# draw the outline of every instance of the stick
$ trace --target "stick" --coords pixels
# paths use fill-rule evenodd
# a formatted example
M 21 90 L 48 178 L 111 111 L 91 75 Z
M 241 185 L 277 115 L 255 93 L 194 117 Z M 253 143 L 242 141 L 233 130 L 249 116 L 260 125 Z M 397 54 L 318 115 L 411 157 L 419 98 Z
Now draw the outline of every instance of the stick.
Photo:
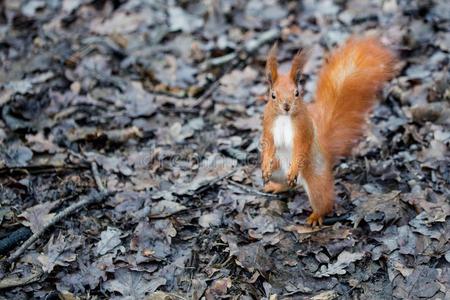
M 232 175 L 238 170 L 236 169 L 234 169 L 226 174 L 218 177 L 213 180 L 205 185 L 205 186 L 200 187 L 196 192 L 199 194 L 203 192 L 216 184 L 220 181 L 231 176 Z
M 224 71 L 222 73 L 198 99 L 194 104 L 193 107 L 197 107 L 210 97 L 210 96 L 219 86 L 221 77 L 242 62 L 247 60 L 250 55 L 257 50 L 264 44 L 273 40 L 280 34 L 279 29 L 275 28 L 267 31 L 261 34 L 255 38 L 250 40 L 245 43 L 244 47 L 233 52 L 220 57 L 214 58 L 204 64 L 201 68 L 205 70 L 212 66 L 216 67 L 224 64 L 228 64 Z
M 241 184 L 238 183 L 231 180 L 227 181 L 232 185 L 236 186 L 245 191 L 251 194 L 254 194 L 267 197 L 276 198 L 278 199 L 283 198 L 281 195 L 273 194 L 262 192 L 252 187 Z
M 106 191 L 99 177 L 98 170 L 95 163 L 91 163 L 92 172 L 99 190 L 100 190 L 100 193 L 97 192 L 91 193 L 86 196 L 80 197 L 80 200 L 78 202 L 74 203 L 57 214 L 41 229 L 35 233 L 18 248 L 6 261 L 7 264 L 10 264 L 14 262 L 35 242 L 51 227 L 60 221 L 76 211 L 81 208 L 88 205 L 99 202 L 111 194 Z
M 245 49 L 247 53 L 251 53 L 258 49 L 264 44 L 278 37 L 280 33 L 278 29 L 277 28 L 273 28 L 261 34 L 254 39 L 248 41 L 245 45 Z
M 10 176 L 26 174 L 25 175 L 31 174 L 35 175 L 39 174 L 52 173 L 64 173 L 68 172 L 72 170 L 83 170 L 89 167 L 86 165 L 80 165 L 76 166 L 72 165 L 59 166 L 47 165 L 34 165 L 36 166 L 13 167 L 6 167 L 0 168 L 0 175 L 6 175 Z
M 206 99 L 210 97 L 213 92 L 219 87 L 220 83 L 220 78 L 219 78 L 214 82 L 213 82 L 209 87 L 197 100 L 193 105 L 193 107 L 196 107 L 203 103 Z
M 9 251 L 21 242 L 27 239 L 32 235 L 32 232 L 28 227 L 22 226 L 21 227 L 12 232 L 7 236 L 0 240 L 0 255 L 3 256 Z M 59 207 L 62 203 L 70 199 L 76 198 L 79 195 L 76 194 L 61 198 L 57 201 L 55 207 Z
M 100 177 L 97 164 L 94 162 L 92 162 L 91 165 L 91 170 L 93 174 L 98 190 L 102 193 L 106 193 L 106 189 L 103 184 L 100 178 Z
M 36 241 L 51 227 L 61 220 L 65 218 L 79 209 L 90 204 L 95 203 L 100 201 L 108 195 L 104 193 L 92 193 L 83 197 L 80 201 L 73 204 L 63 210 L 53 217 L 53 219 L 48 222 L 42 229 L 35 233 L 27 240 L 23 243 L 21 247 L 16 250 L 7 260 L 7 263 L 10 264 L 17 260 L 24 252 L 29 247 Z

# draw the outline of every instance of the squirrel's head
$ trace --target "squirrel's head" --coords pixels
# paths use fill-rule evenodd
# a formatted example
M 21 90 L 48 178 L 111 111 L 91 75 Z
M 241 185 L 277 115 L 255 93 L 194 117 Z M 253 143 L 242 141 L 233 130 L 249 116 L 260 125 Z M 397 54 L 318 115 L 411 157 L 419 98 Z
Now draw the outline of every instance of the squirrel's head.
M 274 44 L 268 55 L 266 65 L 266 75 L 269 86 L 269 101 L 272 101 L 276 110 L 281 114 L 293 114 L 297 112 L 302 105 L 304 92 L 304 88 L 301 83 L 303 67 L 306 61 L 306 56 L 305 51 L 299 50 L 297 54 L 293 57 L 291 68 L 288 74 L 281 74 L 278 72 L 277 53 L 277 44 Z

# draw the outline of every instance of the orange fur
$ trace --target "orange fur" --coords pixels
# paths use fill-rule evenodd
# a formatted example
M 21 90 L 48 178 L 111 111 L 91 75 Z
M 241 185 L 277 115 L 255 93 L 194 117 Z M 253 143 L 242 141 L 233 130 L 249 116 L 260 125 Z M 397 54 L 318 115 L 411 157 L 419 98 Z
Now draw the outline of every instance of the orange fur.
M 270 85 L 271 85 L 277 80 L 278 70 L 277 72 L 278 67 L 276 55 L 277 51 L 277 44 L 274 44 L 269 53 L 267 58 L 266 69 L 266 76 Z
M 376 93 L 393 74 L 394 55 L 374 38 L 357 39 L 352 37 L 346 44 L 331 55 L 319 74 L 314 103 L 307 106 L 301 98 L 302 93 L 297 81 L 306 58 L 304 54 L 300 52 L 294 57 L 291 69 L 288 74 L 279 74 L 277 69 L 276 54 L 276 45 L 271 49 L 267 62 L 266 71 L 270 87 L 269 100 L 265 108 L 263 119 L 262 148 L 262 171 L 266 192 L 282 192 L 291 187 L 295 187 L 299 174 L 307 193 L 313 210 L 307 221 L 310 225 L 322 224 L 323 217 L 332 211 L 335 197 L 332 168 L 336 159 L 349 153 L 356 140 L 362 135 L 366 116 L 375 102 Z M 280 179 L 279 172 L 285 172 Z M 274 132 L 282 137 L 274 136 Z
M 292 60 L 292 66 L 290 70 L 289 76 L 294 82 L 298 82 L 300 73 L 307 60 L 306 53 L 305 51 L 299 50 Z
M 311 108 L 312 116 L 318 125 L 318 135 L 321 143 L 334 161 L 338 157 L 348 155 L 357 140 L 362 136 L 367 114 L 372 108 L 376 100 L 376 94 L 384 82 L 393 76 L 394 55 L 377 40 L 373 38 L 358 39 L 352 38 L 345 45 L 330 56 L 327 63 L 320 72 L 315 95 L 315 102 Z

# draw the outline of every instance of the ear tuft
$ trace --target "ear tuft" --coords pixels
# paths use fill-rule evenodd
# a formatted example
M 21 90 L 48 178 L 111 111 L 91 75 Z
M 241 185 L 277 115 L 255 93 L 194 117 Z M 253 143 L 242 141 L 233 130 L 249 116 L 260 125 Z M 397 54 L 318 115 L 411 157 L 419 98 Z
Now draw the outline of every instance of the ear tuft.
M 289 75 L 292 80 L 297 84 L 298 84 L 301 77 L 301 73 L 305 64 L 307 60 L 307 53 L 304 49 L 300 49 L 294 57 L 292 61 L 292 64 L 291 69 Z
M 277 80 L 278 74 L 277 52 L 278 48 L 277 43 L 275 43 L 272 47 L 268 54 L 266 65 L 266 76 L 270 86 L 272 86 L 275 82 Z

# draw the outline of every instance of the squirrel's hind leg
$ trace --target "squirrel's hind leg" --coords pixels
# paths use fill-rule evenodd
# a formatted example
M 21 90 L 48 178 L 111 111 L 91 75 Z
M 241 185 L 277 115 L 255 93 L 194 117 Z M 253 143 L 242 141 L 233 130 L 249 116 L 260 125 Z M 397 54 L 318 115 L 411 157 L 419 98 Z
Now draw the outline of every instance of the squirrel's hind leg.
M 311 172 L 310 174 L 305 174 L 304 179 L 304 183 L 313 212 L 307 219 L 307 223 L 313 226 L 322 225 L 324 217 L 328 214 L 332 212 L 334 204 L 335 199 L 334 188 L 334 181 L 332 171 L 329 169 L 325 169 L 319 174 Z

